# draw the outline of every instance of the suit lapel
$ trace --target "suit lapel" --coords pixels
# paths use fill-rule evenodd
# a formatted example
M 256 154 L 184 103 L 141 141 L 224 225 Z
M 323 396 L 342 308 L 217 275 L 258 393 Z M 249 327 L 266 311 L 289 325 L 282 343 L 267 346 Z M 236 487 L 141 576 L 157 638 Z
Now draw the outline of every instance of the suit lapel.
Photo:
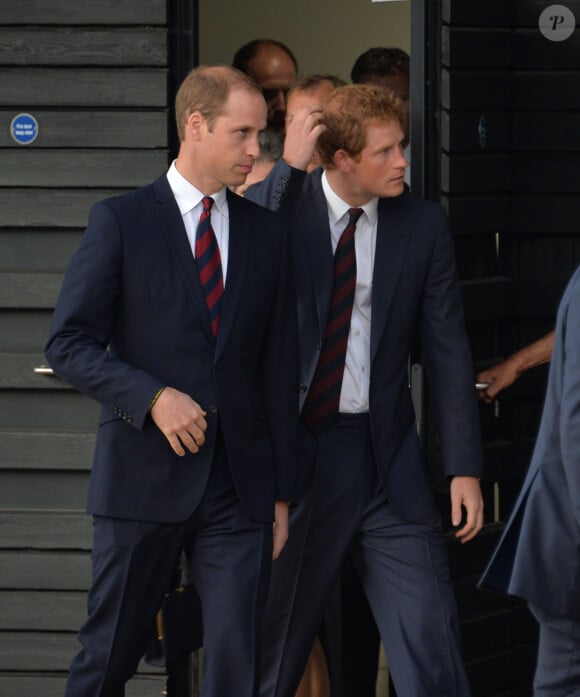
M 394 296 L 395 290 L 403 265 L 403 260 L 410 236 L 409 224 L 404 222 L 402 214 L 403 207 L 401 197 L 397 197 L 393 199 L 379 199 L 377 233 L 373 277 L 372 303 L 371 342 L 371 364 L 374 358 L 384 331 Z
M 321 338 L 325 331 L 328 316 L 333 284 L 333 256 L 326 200 L 321 185 L 321 169 L 312 176 L 310 183 L 313 188 L 312 196 L 307 193 L 305 199 L 309 201 L 309 209 L 301 212 L 299 218 L 302 229 L 302 238 L 308 251 L 307 255 L 310 265 L 310 271 L 316 303 L 317 319 Z
M 173 256 L 176 268 L 191 298 L 198 315 L 201 319 L 203 328 L 209 339 L 213 342 L 215 341 L 211 328 L 206 302 L 197 271 L 193 256 L 180 211 L 164 174 L 153 183 L 155 199 L 158 205 L 157 214 L 163 235 Z
M 216 358 L 222 352 L 232 327 L 243 288 L 248 258 L 250 233 L 250 218 L 247 207 L 243 205 L 243 200 L 237 194 L 233 194 L 228 189 L 227 196 L 229 215 L 229 248 L 227 273 L 221 312 L 220 325 L 217 339 Z

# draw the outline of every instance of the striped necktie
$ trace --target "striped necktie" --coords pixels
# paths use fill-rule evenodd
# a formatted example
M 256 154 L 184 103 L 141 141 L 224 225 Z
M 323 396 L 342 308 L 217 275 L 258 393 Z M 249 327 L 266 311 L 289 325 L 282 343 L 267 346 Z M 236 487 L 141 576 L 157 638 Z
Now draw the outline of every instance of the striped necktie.
M 204 292 L 209 313 L 213 335 L 217 336 L 219 325 L 222 300 L 224 289 L 221 259 L 219 249 L 211 223 L 210 215 L 214 200 L 210 197 L 203 197 L 203 208 L 196 232 L 195 253 L 198 272 Z
M 302 418 L 314 433 L 318 433 L 335 421 L 338 414 L 339 403 L 345 364 L 347 348 L 356 284 L 356 260 L 354 238 L 356 223 L 363 211 L 359 208 L 350 208 L 349 213 L 349 221 L 339 240 L 334 257 L 334 281 L 329 314 L 321 351 L 313 379 L 302 412 Z

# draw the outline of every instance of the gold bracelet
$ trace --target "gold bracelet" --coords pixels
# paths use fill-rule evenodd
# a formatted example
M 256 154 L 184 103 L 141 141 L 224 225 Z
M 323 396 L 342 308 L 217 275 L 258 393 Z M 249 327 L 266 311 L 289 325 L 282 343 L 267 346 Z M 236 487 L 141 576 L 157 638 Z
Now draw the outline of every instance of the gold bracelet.
M 150 404 L 148 408 L 148 412 L 150 412 L 161 394 L 164 390 L 166 386 L 162 386 L 155 395 Z

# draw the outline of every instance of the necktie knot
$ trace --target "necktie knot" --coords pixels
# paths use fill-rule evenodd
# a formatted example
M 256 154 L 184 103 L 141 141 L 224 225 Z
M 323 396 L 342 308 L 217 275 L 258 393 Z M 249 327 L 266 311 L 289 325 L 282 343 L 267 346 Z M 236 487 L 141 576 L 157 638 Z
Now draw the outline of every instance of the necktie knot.
M 348 212 L 349 214 L 349 218 L 348 227 L 355 225 L 358 220 L 363 212 L 363 208 L 349 208 Z
M 207 197 L 203 197 L 202 203 L 203 207 L 203 212 L 208 213 L 210 212 L 212 207 L 214 203 L 214 199 L 206 196 Z

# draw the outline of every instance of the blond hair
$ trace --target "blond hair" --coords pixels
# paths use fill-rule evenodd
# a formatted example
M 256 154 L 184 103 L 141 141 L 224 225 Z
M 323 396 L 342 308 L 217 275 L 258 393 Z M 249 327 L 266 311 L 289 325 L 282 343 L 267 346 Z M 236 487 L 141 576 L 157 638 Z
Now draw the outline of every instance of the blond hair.
M 225 104 L 232 90 L 244 90 L 261 95 L 261 91 L 252 79 L 237 69 L 225 66 L 200 66 L 192 70 L 183 81 L 177 93 L 175 101 L 175 114 L 178 135 L 180 142 L 184 141 L 186 124 L 192 112 L 199 111 L 207 121 L 210 131 L 219 116 L 223 114 Z

